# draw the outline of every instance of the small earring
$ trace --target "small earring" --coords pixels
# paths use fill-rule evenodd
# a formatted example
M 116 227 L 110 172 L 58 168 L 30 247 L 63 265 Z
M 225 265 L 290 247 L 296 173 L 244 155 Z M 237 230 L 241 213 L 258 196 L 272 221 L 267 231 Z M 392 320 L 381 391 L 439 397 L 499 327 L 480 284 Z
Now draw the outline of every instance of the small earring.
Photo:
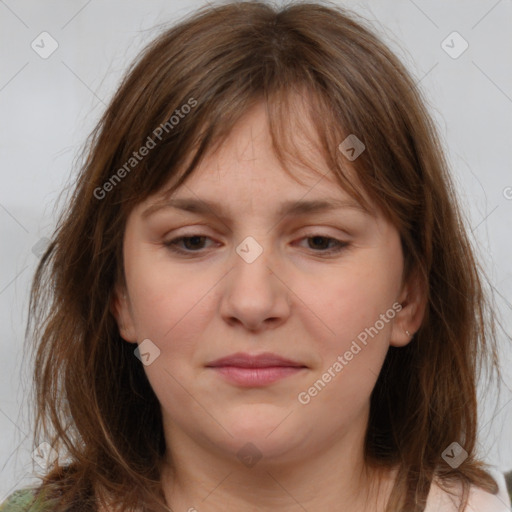
M 412 335 L 411 334 L 408 330 L 405 330 L 406 334 L 410 337 L 414 336 Z

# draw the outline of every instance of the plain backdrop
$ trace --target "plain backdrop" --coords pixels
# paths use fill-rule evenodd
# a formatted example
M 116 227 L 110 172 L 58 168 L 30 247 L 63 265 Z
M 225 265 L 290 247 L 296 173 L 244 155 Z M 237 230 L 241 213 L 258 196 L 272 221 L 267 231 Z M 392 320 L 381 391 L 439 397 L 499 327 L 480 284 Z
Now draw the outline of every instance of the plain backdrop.
M 0 150 L 1 154 L 0 223 L 1 246 L 0 293 L 1 352 L 0 359 L 0 501 L 15 488 L 32 481 L 38 468 L 33 462 L 27 398 L 30 385 L 30 369 L 25 370 L 23 347 L 30 281 L 46 237 L 50 235 L 56 218 L 53 206 L 65 185 L 73 182 L 76 154 L 106 107 L 125 70 L 140 49 L 168 25 L 206 2 L 151 0 L 142 1 L 58 0 L 0 0 Z M 338 2 L 364 16 L 409 68 L 425 96 L 443 139 L 474 243 L 489 276 L 506 333 L 511 333 L 512 271 L 512 58 L 512 2 L 508 0 L 386 0 Z M 499 470 L 512 469 L 512 348 L 502 331 L 500 339 L 504 378 L 500 397 L 493 388 L 481 388 L 480 454 Z M 54 52 L 45 59 L 40 54 L 51 49 L 58 44 Z

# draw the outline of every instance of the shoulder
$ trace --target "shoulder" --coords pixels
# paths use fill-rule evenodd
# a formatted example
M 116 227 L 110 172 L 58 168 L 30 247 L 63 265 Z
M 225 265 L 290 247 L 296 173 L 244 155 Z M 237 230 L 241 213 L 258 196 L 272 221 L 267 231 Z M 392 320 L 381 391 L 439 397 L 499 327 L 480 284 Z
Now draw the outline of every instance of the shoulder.
M 0 505 L 0 512 L 39 512 L 48 511 L 48 507 L 41 500 L 36 498 L 36 494 L 37 488 L 33 487 L 14 490 Z
M 512 509 L 509 495 L 504 480 L 503 474 L 492 474 L 499 486 L 499 493 L 494 495 L 474 485 L 470 487 L 468 502 L 465 512 L 510 512 Z M 425 512 L 457 512 L 462 489 L 461 485 L 452 485 L 448 491 L 441 487 L 435 480 L 432 484 L 428 498 Z
M 0 512 L 19 512 L 29 510 L 34 498 L 34 488 L 28 488 L 26 489 L 19 489 L 15 491 L 6 498 L 0 505 Z

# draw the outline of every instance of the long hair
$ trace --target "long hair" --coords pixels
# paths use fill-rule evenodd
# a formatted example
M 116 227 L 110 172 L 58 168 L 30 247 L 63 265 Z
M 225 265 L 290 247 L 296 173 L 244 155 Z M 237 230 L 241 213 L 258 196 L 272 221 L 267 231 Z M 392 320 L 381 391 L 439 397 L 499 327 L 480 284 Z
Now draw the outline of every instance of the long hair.
M 115 284 L 124 280 L 122 244 L 126 220 L 133 207 L 171 182 L 173 191 L 187 179 L 207 152 L 219 147 L 242 117 L 254 104 L 265 102 L 274 151 L 284 167 L 292 159 L 302 160 L 300 147 L 294 146 L 293 134 L 302 127 L 313 126 L 321 153 L 341 186 L 362 204 L 365 200 L 346 173 L 347 158 L 338 147 L 350 135 L 355 135 L 367 148 L 352 164 L 365 192 L 400 232 L 405 264 L 404 279 L 417 278 L 427 297 L 424 319 L 412 342 L 401 348 L 390 348 L 373 392 L 364 452 L 368 465 L 400 469 L 386 508 L 388 512 L 422 511 L 433 478 L 444 484 L 461 481 L 465 500 L 471 483 L 495 493 L 498 487 L 476 455 L 477 421 L 476 385 L 481 367 L 497 368 L 494 322 L 487 304 L 479 266 L 470 243 L 439 139 L 418 87 L 401 62 L 361 20 L 339 7 L 300 2 L 279 8 L 260 2 L 234 2 L 200 9 L 164 31 L 136 58 L 84 148 L 77 180 L 33 279 L 27 328 L 34 360 L 35 446 L 43 439 L 67 459 L 56 461 L 41 483 L 40 491 L 58 498 L 62 510 L 95 510 L 97 496 L 128 511 L 143 505 L 146 510 L 167 510 L 159 477 L 165 446 L 160 405 L 130 344 L 122 339 L 110 308 Z M 451 442 L 458 442 L 469 456 L 454 469 L 441 456 Z

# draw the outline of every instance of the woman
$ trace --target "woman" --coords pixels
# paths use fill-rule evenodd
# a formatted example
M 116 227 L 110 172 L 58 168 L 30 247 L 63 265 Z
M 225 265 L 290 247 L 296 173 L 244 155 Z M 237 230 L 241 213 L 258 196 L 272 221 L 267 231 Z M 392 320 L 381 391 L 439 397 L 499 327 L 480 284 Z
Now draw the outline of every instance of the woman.
M 267 510 L 342 510 L 384 512 L 508 510 L 511 504 L 476 455 L 477 423 L 476 383 L 480 367 L 497 365 L 493 323 L 435 129 L 413 81 L 396 57 L 359 21 L 339 8 L 297 3 L 279 10 L 260 2 L 239 2 L 202 9 L 159 36 L 141 55 L 124 80 L 92 136 L 74 193 L 37 271 L 32 291 L 30 323 L 34 333 L 37 418 L 35 441 L 49 440 L 50 452 L 65 454 L 66 461 L 52 457 L 41 485 L 34 491 L 40 505 L 56 510 Z

